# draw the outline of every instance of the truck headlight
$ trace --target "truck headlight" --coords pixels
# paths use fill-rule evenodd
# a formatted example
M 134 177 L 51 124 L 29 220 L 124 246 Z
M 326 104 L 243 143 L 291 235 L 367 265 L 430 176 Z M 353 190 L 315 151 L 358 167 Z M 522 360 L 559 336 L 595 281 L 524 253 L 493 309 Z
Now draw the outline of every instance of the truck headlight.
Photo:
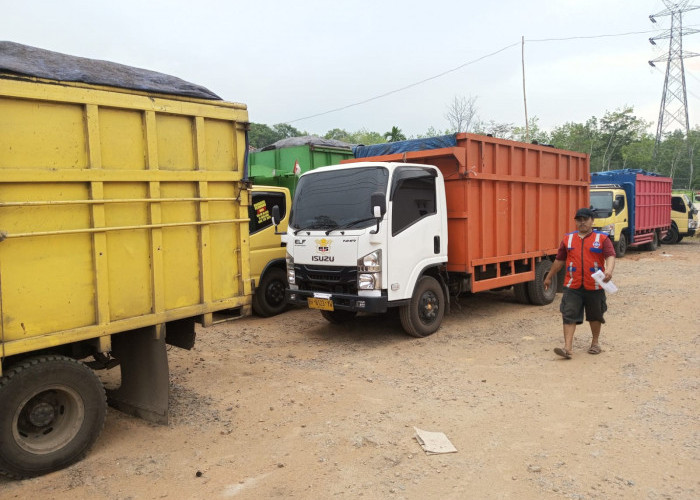
M 381 250 L 376 250 L 360 258 L 357 263 L 358 277 L 357 285 L 359 290 L 373 290 L 381 288 L 381 256 L 382 258 Z
M 604 226 L 599 230 L 611 236 L 614 236 L 615 228 L 614 224 L 609 224 L 605 226 Z
M 363 273 L 358 276 L 358 290 L 374 290 L 376 286 L 376 278 L 375 274 L 369 273 Z
M 295 285 L 295 276 L 294 263 L 294 259 L 287 251 L 286 256 L 287 278 L 289 285 Z

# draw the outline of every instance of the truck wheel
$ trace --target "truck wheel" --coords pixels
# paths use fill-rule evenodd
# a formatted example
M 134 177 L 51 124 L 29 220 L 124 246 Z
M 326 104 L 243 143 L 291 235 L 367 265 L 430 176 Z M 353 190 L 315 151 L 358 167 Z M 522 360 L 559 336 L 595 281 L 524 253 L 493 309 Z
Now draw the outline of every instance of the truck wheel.
M 93 371 L 80 362 L 63 356 L 47 355 L 27 359 L 10 368 L 0 380 L 0 399 L 2 406 L 0 417 L 0 472 L 12 478 L 25 478 L 39 475 L 63 468 L 81 459 L 95 442 L 103 428 L 106 411 L 106 399 L 104 387 Z
M 652 241 L 646 244 L 646 249 L 650 251 L 654 251 L 658 249 L 659 243 L 658 233 L 656 231 L 653 233 L 653 237 Z
M 400 318 L 403 329 L 410 335 L 416 337 L 425 337 L 437 331 L 440 325 L 444 315 L 444 294 L 442 288 L 436 279 L 429 276 L 424 276 L 417 282 L 415 290 L 409 304 L 400 307 Z
M 621 234 L 618 242 L 614 242 L 614 248 L 616 253 L 616 257 L 619 258 L 623 257 L 626 253 L 627 249 L 627 238 L 625 234 Z
M 261 279 L 259 287 L 257 287 L 253 298 L 253 310 L 258 316 L 265 317 L 274 316 L 284 311 L 286 307 L 285 296 L 285 290 L 287 286 L 287 280 L 286 273 L 280 268 L 273 267 L 267 270 Z
M 679 235 L 680 237 L 677 227 L 673 223 L 667 234 L 661 241 L 665 244 L 676 244 L 680 242 Z
M 535 305 L 545 305 L 551 303 L 556 295 L 556 291 L 558 287 L 558 274 L 552 277 L 551 285 L 546 291 L 544 287 L 544 280 L 552 266 L 552 261 L 544 259 L 537 263 L 535 267 L 535 279 L 531 281 L 527 282 L 527 289 L 530 300 L 531 303 Z
M 357 313 L 358 312 L 353 311 L 341 310 L 337 310 L 333 311 L 321 311 L 322 316 L 331 323 L 336 324 L 342 324 L 347 322 L 353 320 Z
M 527 288 L 527 283 L 518 283 L 513 286 L 513 290 L 515 298 L 518 303 L 525 304 L 531 304 L 529 294 Z

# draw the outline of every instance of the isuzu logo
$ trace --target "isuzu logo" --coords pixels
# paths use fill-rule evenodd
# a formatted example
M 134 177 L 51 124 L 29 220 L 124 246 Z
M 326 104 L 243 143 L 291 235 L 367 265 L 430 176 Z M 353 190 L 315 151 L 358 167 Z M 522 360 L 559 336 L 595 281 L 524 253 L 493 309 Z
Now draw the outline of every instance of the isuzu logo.
M 313 255 L 311 259 L 314 262 L 334 262 L 334 258 L 333 256 L 323 255 Z
M 325 238 L 321 238 L 323 239 L 314 240 L 317 245 L 317 252 L 320 253 L 326 253 L 330 251 L 330 247 L 333 241 Z

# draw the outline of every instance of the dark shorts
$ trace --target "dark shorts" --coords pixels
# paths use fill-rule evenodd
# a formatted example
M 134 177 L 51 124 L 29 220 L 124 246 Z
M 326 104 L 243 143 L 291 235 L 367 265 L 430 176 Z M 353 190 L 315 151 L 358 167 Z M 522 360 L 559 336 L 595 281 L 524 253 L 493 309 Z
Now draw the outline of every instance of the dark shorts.
M 582 324 L 584 319 L 584 310 L 586 321 L 597 321 L 604 323 L 604 314 L 607 310 L 607 305 L 605 291 L 601 290 L 569 289 L 565 287 L 560 306 L 560 312 L 562 313 L 563 323 L 568 324 Z

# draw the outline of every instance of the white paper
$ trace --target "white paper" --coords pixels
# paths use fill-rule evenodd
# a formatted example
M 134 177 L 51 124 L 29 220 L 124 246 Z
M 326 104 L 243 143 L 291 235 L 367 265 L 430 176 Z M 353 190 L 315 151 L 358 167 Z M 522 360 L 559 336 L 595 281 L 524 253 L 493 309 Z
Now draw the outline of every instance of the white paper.
M 611 280 L 607 282 L 604 282 L 605 275 L 600 269 L 591 275 L 598 285 L 602 288 L 607 292 L 611 294 L 617 293 L 618 289 L 615 284 Z
M 415 427 L 416 435 L 416 439 L 424 450 L 429 455 L 436 454 L 451 453 L 458 452 L 443 432 L 431 432 L 422 430 Z

